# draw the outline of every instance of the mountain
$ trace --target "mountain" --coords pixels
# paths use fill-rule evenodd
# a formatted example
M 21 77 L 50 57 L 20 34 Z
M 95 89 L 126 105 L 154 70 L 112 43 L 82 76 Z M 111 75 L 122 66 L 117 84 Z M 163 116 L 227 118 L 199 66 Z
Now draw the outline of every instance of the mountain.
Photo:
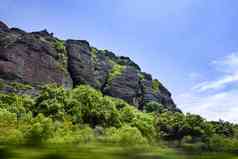
M 69 89 L 81 84 L 87 84 L 101 91 L 105 95 L 120 98 L 137 107 L 142 110 L 144 105 L 149 102 L 158 102 L 165 106 L 172 111 L 180 111 L 176 106 L 171 96 L 171 94 L 158 79 L 153 79 L 151 75 L 141 71 L 140 67 L 128 57 L 120 56 L 116 56 L 113 52 L 106 50 L 100 50 L 93 47 L 85 40 L 61 40 L 53 36 L 53 33 L 49 33 L 45 30 L 37 32 L 27 32 L 17 28 L 9 28 L 7 25 L 0 21 L 0 92 L 10 93 L 27 94 L 36 95 L 39 91 L 41 85 L 55 83 Z

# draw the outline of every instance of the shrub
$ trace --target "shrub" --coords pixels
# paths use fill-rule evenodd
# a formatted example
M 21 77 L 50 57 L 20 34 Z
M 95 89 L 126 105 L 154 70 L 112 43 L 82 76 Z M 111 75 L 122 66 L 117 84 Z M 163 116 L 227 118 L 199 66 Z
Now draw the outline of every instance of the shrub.
M 126 125 L 118 129 L 116 128 L 107 128 L 103 137 L 99 140 L 103 142 L 110 143 L 119 144 L 128 146 L 139 145 L 146 144 L 148 143 L 146 139 L 146 138 L 143 137 L 141 133 L 136 127 L 133 127 Z
M 0 108 L 2 108 L 6 109 L 10 112 L 16 113 L 18 117 L 27 112 L 33 109 L 34 105 L 34 99 L 32 97 L 28 96 L 22 96 L 14 94 L 0 94 Z
M 120 111 L 122 109 L 126 107 L 130 106 L 128 103 L 121 99 L 120 99 L 109 97 L 111 101 L 112 100 L 114 102 L 116 109 Z
M 34 116 L 35 116 L 40 113 L 41 113 L 48 117 L 52 117 L 54 119 L 62 119 L 65 113 L 64 108 L 66 104 L 67 93 L 64 89 L 63 87 L 59 87 L 56 85 L 48 85 L 43 87 L 40 94 L 36 99 L 35 109 L 33 109 Z
M 93 62 L 93 64 L 96 64 L 97 60 L 97 49 L 93 47 L 91 49 L 91 59 Z
M 184 136 L 188 135 L 187 132 L 186 118 L 184 114 L 180 113 L 167 112 L 160 114 L 158 118 L 157 119 L 157 132 L 161 133 L 160 134 L 160 137 L 163 139 L 171 141 L 178 141 L 178 146 L 180 146 L 183 138 Z
M 82 105 L 81 112 L 83 122 L 90 124 L 93 128 L 97 125 L 101 125 L 107 127 L 112 126 L 116 126 L 116 127 L 120 126 L 119 114 L 114 103 L 111 99 L 110 97 L 103 97 L 101 93 L 90 87 L 81 85 L 73 90 L 72 94 L 73 98 L 78 100 L 81 104 Z
M 9 84 L 15 89 L 18 90 L 23 90 L 32 89 L 32 86 L 28 84 L 18 83 L 19 82 L 14 82 Z
M 22 133 L 18 130 L 17 129 L 17 117 L 16 113 L 12 113 L 8 111 L 5 109 L 0 108 L 0 143 L 3 144 L 18 144 L 22 142 L 23 138 L 23 137 Z
M 121 121 L 125 123 L 131 123 L 135 120 L 136 116 L 136 109 L 134 107 L 130 106 L 125 106 L 127 107 L 122 108 L 120 112 L 121 116 Z
M 0 144 L 19 144 L 24 143 L 35 145 L 44 143 L 65 144 L 69 143 L 72 144 L 87 143 L 96 141 L 126 145 L 140 145 L 149 143 L 152 144 L 159 139 L 178 141 L 181 146 L 187 150 L 204 150 L 238 152 L 238 126 L 230 123 L 221 121 L 217 122 L 208 122 L 199 115 L 178 113 L 179 112 L 168 112 L 161 104 L 154 102 L 146 103 L 145 108 L 146 112 L 142 112 L 122 100 L 106 96 L 89 86 L 81 85 L 74 89 L 67 91 L 62 87 L 54 85 L 49 85 L 42 88 L 41 92 L 38 96 L 34 97 L 11 94 L 0 94 Z
M 25 138 L 27 139 L 26 143 L 32 145 L 36 145 L 40 144 L 45 141 L 49 138 L 52 137 L 54 131 L 54 127 L 53 124 L 52 119 L 46 117 L 42 114 L 38 114 L 31 122 L 28 126 L 28 129 L 26 126 L 24 132 Z
M 53 137 L 48 140 L 47 142 L 52 144 L 84 144 L 91 143 L 95 141 L 95 135 L 93 129 L 87 126 L 83 126 L 85 127 L 80 127 L 76 128 L 76 127 L 70 129 L 66 127 L 59 128 L 55 133 Z
M 152 87 L 153 93 L 157 93 L 159 90 L 160 82 L 156 79 L 152 81 Z
M 121 111 L 121 118 L 122 122 L 123 122 L 139 129 L 143 136 L 144 136 L 151 141 L 153 140 L 156 135 L 155 126 L 155 116 L 152 114 L 145 113 L 141 112 L 135 108 L 131 106 L 126 106 L 128 107 L 124 107 Z
M 145 136 L 149 141 L 153 142 L 151 141 L 155 140 L 156 134 L 155 125 L 156 119 L 155 121 L 155 116 L 152 114 L 143 113 L 138 111 L 136 114 L 136 118 L 133 121 L 131 125 L 136 127 L 139 129 L 143 136 Z
M 147 103 L 146 103 L 144 107 L 145 112 L 149 113 L 154 112 L 158 113 L 162 113 L 166 111 L 168 111 L 165 106 L 157 102 L 152 102 L 154 101 Z
M 220 120 L 221 121 L 215 122 L 216 121 L 210 122 L 212 126 L 214 131 L 215 131 L 215 133 L 219 135 L 223 135 L 225 137 L 233 137 L 235 133 L 234 127 L 231 123 Z
M 113 67 L 109 75 L 108 82 L 110 83 L 115 77 L 120 76 L 123 72 L 126 66 L 125 65 L 121 65 L 114 62 L 110 62 L 113 64 Z

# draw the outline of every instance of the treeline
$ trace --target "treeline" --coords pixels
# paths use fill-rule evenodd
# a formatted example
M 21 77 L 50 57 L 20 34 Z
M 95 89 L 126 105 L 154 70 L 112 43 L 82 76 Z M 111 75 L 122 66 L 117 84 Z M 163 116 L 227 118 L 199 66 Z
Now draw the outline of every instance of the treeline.
M 21 144 L 30 145 L 53 144 L 74 144 L 101 143 L 116 144 L 129 146 L 134 145 L 156 145 L 169 144 L 178 146 L 187 150 L 202 151 L 219 151 L 238 152 L 238 126 L 231 123 L 222 121 L 214 122 L 210 122 L 198 115 L 178 113 L 168 111 L 163 105 L 153 102 L 145 104 L 145 112 L 142 112 L 122 100 L 106 96 L 89 86 L 82 85 L 70 90 L 66 90 L 62 87 L 54 85 L 43 86 L 40 94 L 35 97 L 23 95 L 9 94 L 0 94 L 0 144 Z

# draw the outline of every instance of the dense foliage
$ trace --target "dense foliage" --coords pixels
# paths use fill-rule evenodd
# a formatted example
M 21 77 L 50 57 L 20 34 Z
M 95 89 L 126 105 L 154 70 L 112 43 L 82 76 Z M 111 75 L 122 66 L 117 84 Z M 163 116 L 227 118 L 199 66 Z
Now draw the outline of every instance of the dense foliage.
M 24 144 L 28 145 L 51 144 L 74 144 L 101 143 L 127 145 L 159 145 L 167 143 L 181 147 L 190 150 L 199 150 L 222 151 L 237 152 L 238 144 L 238 129 L 237 125 L 222 121 L 214 122 L 207 121 L 199 115 L 187 114 L 176 112 L 170 112 L 163 105 L 154 102 L 148 103 L 144 106 L 144 112 L 140 111 L 122 100 L 106 96 L 89 86 L 82 85 L 69 91 L 55 85 L 49 85 L 42 88 L 41 92 L 37 97 L 26 96 L 22 96 L 14 94 L 0 94 L 0 144 Z

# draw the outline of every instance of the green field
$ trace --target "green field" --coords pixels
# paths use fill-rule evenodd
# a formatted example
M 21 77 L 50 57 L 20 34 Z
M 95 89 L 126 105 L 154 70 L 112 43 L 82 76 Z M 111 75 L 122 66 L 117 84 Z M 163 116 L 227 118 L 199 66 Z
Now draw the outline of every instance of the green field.
M 219 153 L 197 153 L 189 154 L 182 151 L 177 151 L 173 149 L 168 148 L 148 147 L 140 148 L 142 147 L 135 147 L 133 148 L 117 146 L 110 145 L 94 144 L 89 145 L 73 146 L 58 146 L 36 147 L 38 148 L 30 147 L 2 147 L 0 150 L 1 159 L 238 159 L 238 156 L 233 155 L 229 154 Z

